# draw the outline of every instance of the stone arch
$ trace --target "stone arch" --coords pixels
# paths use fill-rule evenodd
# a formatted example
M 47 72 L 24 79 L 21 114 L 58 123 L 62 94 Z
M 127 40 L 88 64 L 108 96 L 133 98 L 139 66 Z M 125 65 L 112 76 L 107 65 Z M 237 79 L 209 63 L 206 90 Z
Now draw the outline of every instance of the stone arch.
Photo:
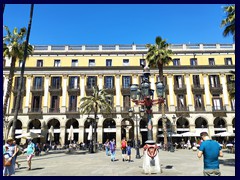
M 60 121 L 56 118 L 51 118 L 53 119 L 49 119 L 47 122 L 47 123 L 48 131 L 52 125 L 53 126 L 54 132 L 54 142 L 52 142 L 58 144 L 60 141 Z
M 176 122 L 177 128 L 189 128 L 189 124 L 190 126 L 189 121 L 187 118 L 183 117 L 179 117 Z
M 134 138 L 134 123 L 132 119 L 130 118 L 124 118 L 121 122 L 121 140 L 124 136 L 126 139 L 127 140 L 131 140 L 129 139 L 133 140 Z
M 221 117 L 216 117 L 213 122 L 214 124 L 214 128 L 226 128 L 227 124 L 225 119 Z
M 70 127 L 72 124 L 73 128 L 73 132 L 74 132 L 73 134 L 74 138 L 73 136 L 73 141 L 71 142 L 78 142 L 78 139 L 79 135 L 78 137 L 79 131 L 79 122 L 74 118 L 70 118 L 72 119 L 68 119 L 65 124 L 66 131 L 65 134 L 65 142 L 67 142 L 72 143 L 70 142 L 72 141 L 68 140 Z
M 195 123 L 195 128 L 208 128 L 208 121 L 204 118 L 200 116 L 201 117 L 196 118 Z
M 104 120 L 102 124 L 103 130 L 102 137 L 103 135 L 102 139 L 103 143 L 106 142 L 107 139 L 112 140 L 110 139 L 114 139 L 112 138 L 116 139 L 116 124 L 115 120 L 111 118 L 108 118 Z

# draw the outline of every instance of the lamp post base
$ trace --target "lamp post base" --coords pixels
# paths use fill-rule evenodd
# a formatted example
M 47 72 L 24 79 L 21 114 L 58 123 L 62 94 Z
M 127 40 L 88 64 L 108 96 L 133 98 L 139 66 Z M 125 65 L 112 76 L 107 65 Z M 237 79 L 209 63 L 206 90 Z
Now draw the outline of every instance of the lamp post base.
M 136 159 L 141 159 L 140 152 L 139 153 L 139 148 L 137 146 L 136 151 Z

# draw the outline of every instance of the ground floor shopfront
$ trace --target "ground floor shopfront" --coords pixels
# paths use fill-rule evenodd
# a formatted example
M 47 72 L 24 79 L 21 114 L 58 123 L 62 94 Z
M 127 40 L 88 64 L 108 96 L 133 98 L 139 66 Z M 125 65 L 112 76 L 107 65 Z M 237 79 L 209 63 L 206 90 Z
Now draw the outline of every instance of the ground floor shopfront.
M 48 136 L 51 126 L 53 126 L 54 136 L 54 142 L 62 145 L 69 144 L 68 136 L 71 124 L 73 127 L 74 137 L 73 141 L 79 143 L 81 142 L 88 143 L 88 135 L 90 128 L 91 121 L 88 120 L 89 118 L 93 120 L 93 116 L 82 116 L 78 118 L 69 118 L 65 115 L 54 115 L 45 115 L 40 118 L 30 119 L 29 116 L 19 116 L 15 133 L 17 135 L 31 131 L 42 135 L 43 137 L 37 141 L 44 143 L 49 143 Z M 167 133 L 169 137 L 173 137 L 174 141 L 181 140 L 181 134 L 185 132 L 192 132 L 199 136 L 200 132 L 207 131 L 212 136 L 217 133 L 222 132 L 235 132 L 235 113 L 228 113 L 223 117 L 214 117 L 214 115 L 210 113 L 194 114 L 194 113 L 187 116 L 175 116 L 178 114 L 166 114 Z M 114 118 L 105 118 L 101 115 L 98 115 L 99 120 L 98 120 L 96 129 L 97 135 L 97 141 L 100 143 L 104 143 L 108 139 L 116 138 L 117 147 L 120 147 L 121 138 L 126 137 L 129 141 L 138 138 L 142 145 L 147 139 L 147 119 L 141 118 L 138 114 L 133 118 L 117 116 Z M 153 123 L 153 139 L 157 142 L 163 141 L 162 114 L 154 114 L 152 119 Z M 9 121 L 7 127 L 8 131 L 12 125 L 12 116 L 8 117 Z M 20 143 L 26 143 L 23 138 Z M 92 128 L 94 132 L 94 128 Z

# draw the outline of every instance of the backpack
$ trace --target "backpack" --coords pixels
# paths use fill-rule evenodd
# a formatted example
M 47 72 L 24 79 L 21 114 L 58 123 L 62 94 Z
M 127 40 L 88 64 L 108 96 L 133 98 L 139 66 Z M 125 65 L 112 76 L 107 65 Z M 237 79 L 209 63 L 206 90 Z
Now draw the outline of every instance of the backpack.
M 122 148 L 126 148 L 126 141 L 124 139 L 121 144 Z

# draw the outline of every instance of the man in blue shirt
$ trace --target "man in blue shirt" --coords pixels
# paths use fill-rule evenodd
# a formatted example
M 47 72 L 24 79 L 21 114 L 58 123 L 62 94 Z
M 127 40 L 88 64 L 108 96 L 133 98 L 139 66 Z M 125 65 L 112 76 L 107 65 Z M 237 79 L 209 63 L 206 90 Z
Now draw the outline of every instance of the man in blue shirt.
M 201 158 L 203 154 L 204 160 L 204 170 L 203 172 L 204 176 L 220 176 L 221 174 L 219 170 L 219 162 L 218 157 L 223 157 L 223 153 L 222 152 L 221 147 L 218 142 L 214 141 L 211 139 L 209 137 L 207 132 L 201 132 L 201 134 L 200 135 L 203 141 L 200 146 L 198 154 L 197 153 L 198 158 Z

